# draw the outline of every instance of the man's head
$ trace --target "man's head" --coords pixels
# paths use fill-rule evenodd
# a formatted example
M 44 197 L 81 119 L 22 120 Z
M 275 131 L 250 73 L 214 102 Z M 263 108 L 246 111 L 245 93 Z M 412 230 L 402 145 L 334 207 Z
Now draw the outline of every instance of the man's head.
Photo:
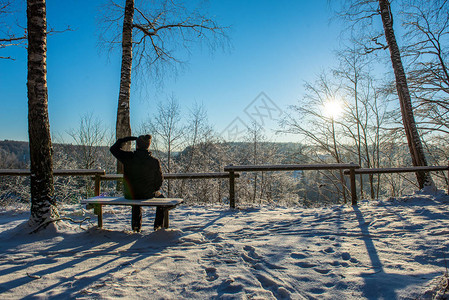
M 148 150 L 151 143 L 152 136 L 150 135 L 142 135 L 138 137 L 136 141 L 136 149 L 139 149 Z

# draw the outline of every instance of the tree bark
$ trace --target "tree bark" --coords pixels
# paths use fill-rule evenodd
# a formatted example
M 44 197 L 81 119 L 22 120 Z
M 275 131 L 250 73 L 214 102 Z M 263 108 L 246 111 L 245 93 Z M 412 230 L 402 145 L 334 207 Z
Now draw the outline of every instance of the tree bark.
M 395 76 L 397 92 L 399 99 L 403 123 L 412 160 L 413 166 L 427 166 L 426 158 L 423 149 L 421 141 L 416 125 L 413 112 L 410 95 L 398 45 L 395 36 L 393 28 L 393 19 L 389 0 L 379 0 L 380 12 L 384 29 L 386 40 L 389 48 L 391 60 Z M 425 186 L 434 186 L 431 176 L 428 172 L 417 172 L 416 175 L 419 187 L 421 189 Z
M 52 147 L 48 114 L 48 101 L 46 59 L 47 44 L 46 39 L 47 28 L 46 21 L 46 0 L 27 0 L 27 19 L 28 41 L 28 72 L 27 77 L 28 111 L 29 141 L 31 167 L 30 165 L 31 177 L 31 214 L 29 222 L 31 226 L 35 227 L 59 217 L 56 205 L 54 194 L 53 172 L 52 165 Z
M 132 44 L 133 16 L 134 18 L 134 0 L 126 0 L 122 36 L 122 56 L 121 69 L 120 88 L 118 102 L 116 126 L 116 138 L 119 139 L 127 136 L 131 136 L 130 113 L 130 97 L 131 81 L 132 59 L 132 53 L 133 49 Z M 123 173 L 123 165 L 117 161 L 117 173 Z M 131 146 L 130 141 L 124 145 L 124 150 L 130 150 Z

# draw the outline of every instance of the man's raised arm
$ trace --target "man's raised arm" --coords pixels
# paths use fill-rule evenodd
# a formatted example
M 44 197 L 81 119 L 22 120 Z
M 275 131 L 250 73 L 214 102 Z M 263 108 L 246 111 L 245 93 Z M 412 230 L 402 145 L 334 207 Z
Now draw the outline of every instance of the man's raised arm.
M 124 143 L 129 142 L 127 141 L 132 141 L 137 139 L 137 137 L 131 136 L 127 137 L 126 137 L 118 139 L 110 148 L 110 151 L 113 155 L 115 157 L 121 162 L 128 151 L 125 151 L 121 149 Z

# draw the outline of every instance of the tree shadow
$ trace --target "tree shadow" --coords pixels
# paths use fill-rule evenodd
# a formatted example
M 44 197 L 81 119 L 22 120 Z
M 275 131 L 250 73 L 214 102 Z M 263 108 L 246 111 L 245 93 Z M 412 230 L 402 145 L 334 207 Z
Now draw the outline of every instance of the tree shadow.
M 397 290 L 404 288 L 413 284 L 422 284 L 422 278 L 428 277 L 432 278 L 442 274 L 439 272 L 414 274 L 413 276 L 409 275 L 398 274 L 385 272 L 383 265 L 373 241 L 368 227 L 369 223 L 364 218 L 362 213 L 357 206 L 353 206 L 354 211 L 362 234 L 362 239 L 365 245 L 373 270 L 373 272 L 359 274 L 364 279 L 364 285 L 361 290 L 364 297 L 368 299 L 398 299 Z
M 100 229 L 94 227 L 84 232 L 72 233 L 61 233 L 45 238 L 20 234 L 16 236 L 11 234 L 18 231 L 14 228 L 0 234 L 0 239 L 5 240 L 1 237 L 7 237 L 7 243 L 3 243 L 0 249 L 2 254 L 0 258 L 4 267 L 0 267 L 0 279 L 1 277 L 0 293 L 10 290 L 23 288 L 34 280 L 43 280 L 51 276 L 54 283 L 44 284 L 43 288 L 28 295 L 25 299 L 35 298 L 52 292 L 52 296 L 70 297 L 86 288 L 97 281 L 112 275 L 127 266 L 137 264 L 144 259 L 158 254 L 165 249 L 176 244 L 181 235 L 178 231 L 160 240 L 163 232 L 153 232 L 146 235 L 112 231 Z M 58 290 L 61 290 L 59 295 L 55 294 Z

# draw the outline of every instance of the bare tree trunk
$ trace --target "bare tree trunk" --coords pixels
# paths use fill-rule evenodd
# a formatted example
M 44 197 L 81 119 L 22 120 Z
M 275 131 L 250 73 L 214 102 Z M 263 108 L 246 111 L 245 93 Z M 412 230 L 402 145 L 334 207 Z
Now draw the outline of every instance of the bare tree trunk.
M 191 150 L 189 154 L 189 158 L 186 166 L 184 170 L 185 173 L 189 173 L 191 171 L 192 163 L 197 151 L 197 142 L 199 126 L 200 121 L 199 118 L 200 117 L 198 112 L 194 112 L 193 129 L 193 137 L 191 143 Z M 186 182 L 186 180 L 182 180 L 180 190 L 180 195 L 184 195 L 184 191 Z
M 171 143 L 168 144 L 167 161 L 167 172 L 170 173 L 171 173 Z M 166 179 L 167 185 L 167 196 L 170 197 L 171 197 L 171 181 L 169 178 L 167 181 Z M 168 139 L 170 141 L 171 136 L 169 134 Z
M 337 163 L 341 163 L 339 153 L 338 151 L 336 138 L 335 131 L 335 123 L 333 118 L 331 119 L 332 129 L 333 147 L 335 154 L 336 161 Z M 339 170 L 340 180 L 342 190 L 343 200 L 344 198 L 344 203 L 347 203 L 346 190 L 346 184 L 343 172 L 343 170 Z
M 120 87 L 118 103 L 116 127 L 116 138 L 122 138 L 131 135 L 130 116 L 130 97 L 131 81 L 132 59 L 132 35 L 134 11 L 134 0 L 126 0 L 123 25 L 122 42 L 122 55 L 121 70 Z M 123 165 L 117 161 L 117 173 L 123 173 Z M 130 141 L 124 145 L 124 150 L 130 150 L 131 146 Z
M 253 161 L 254 165 L 257 165 L 257 131 L 254 132 L 253 150 L 254 159 Z M 253 196 L 253 203 L 255 203 L 257 190 L 257 172 L 254 172 L 254 179 Z
M 421 141 L 416 125 L 413 112 L 410 95 L 404 70 L 398 45 L 397 44 L 393 27 L 393 19 L 389 0 L 379 0 L 380 11 L 386 39 L 389 47 L 392 65 L 394 70 L 397 91 L 399 99 L 404 127 L 412 160 L 413 166 L 426 166 L 427 162 L 424 153 Z M 433 180 L 428 172 L 417 172 L 416 175 L 419 187 L 422 188 L 425 186 L 434 186 Z
M 28 107 L 29 143 L 30 148 L 31 174 L 31 213 L 29 224 L 34 227 L 38 226 L 59 216 L 56 205 L 54 194 L 53 172 L 52 165 L 52 147 L 48 114 L 48 101 L 46 61 L 46 53 L 47 49 L 46 34 L 47 30 L 46 19 L 46 0 L 27 0 L 27 7 L 28 52 L 28 73 L 27 77 Z

